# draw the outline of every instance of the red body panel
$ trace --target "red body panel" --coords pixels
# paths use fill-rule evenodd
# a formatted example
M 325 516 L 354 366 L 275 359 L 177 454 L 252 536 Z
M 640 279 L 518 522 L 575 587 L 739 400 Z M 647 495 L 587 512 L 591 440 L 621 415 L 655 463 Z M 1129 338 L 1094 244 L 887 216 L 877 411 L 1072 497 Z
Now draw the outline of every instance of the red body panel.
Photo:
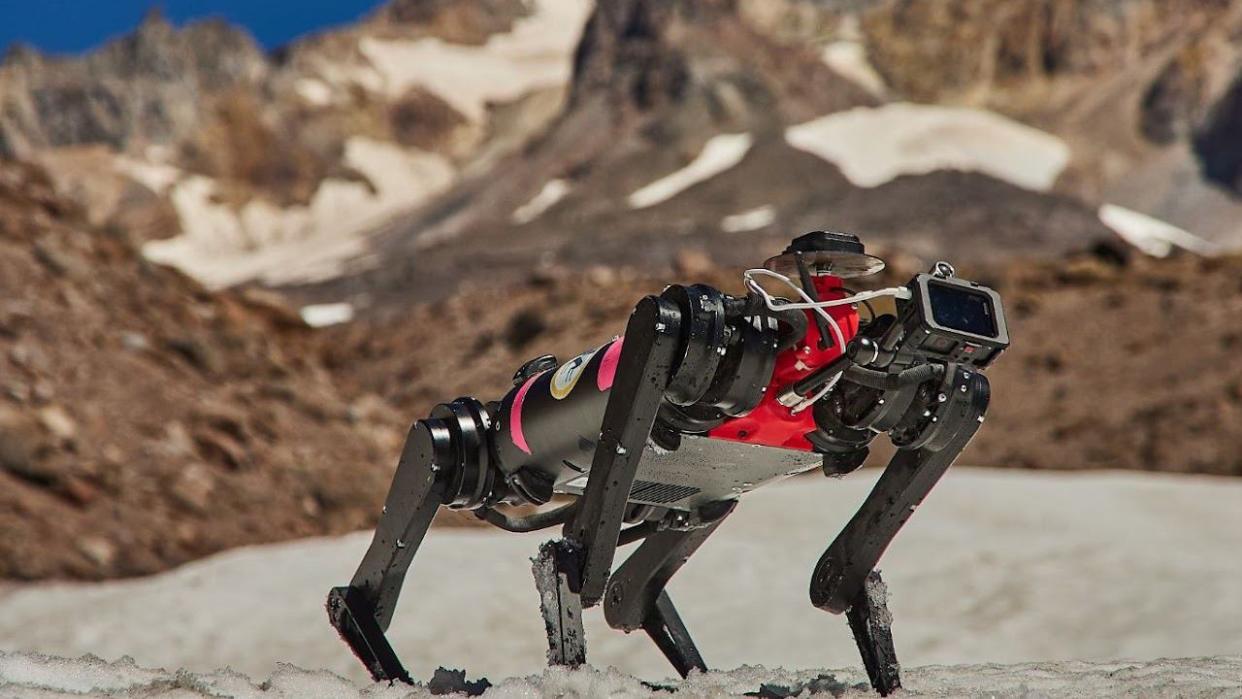
M 804 435 L 816 429 L 811 409 L 805 409 L 796 414 L 776 400 L 780 390 L 840 356 L 843 350 L 832 337 L 832 346 L 821 350 L 819 346 L 820 335 L 815 320 L 815 311 L 808 310 L 808 331 L 799 343 L 777 355 L 772 380 L 760 404 L 747 415 L 729 420 L 708 433 L 712 438 L 808 451 L 813 451 L 812 446 Z M 859 321 L 858 314 L 851 305 L 828 307 L 828 312 L 837 322 L 847 343 L 857 333 Z M 827 300 L 841 298 L 846 295 L 840 278 L 825 275 L 814 277 L 813 281 L 820 299 Z

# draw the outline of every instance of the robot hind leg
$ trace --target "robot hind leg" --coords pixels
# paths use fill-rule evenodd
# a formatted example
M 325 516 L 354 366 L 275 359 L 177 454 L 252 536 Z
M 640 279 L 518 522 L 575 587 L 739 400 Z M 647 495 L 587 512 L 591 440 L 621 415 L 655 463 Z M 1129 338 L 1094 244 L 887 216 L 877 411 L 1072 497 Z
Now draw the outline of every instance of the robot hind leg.
M 349 585 L 331 589 L 326 604 L 330 622 L 375 680 L 413 682 L 386 638 L 407 571 L 440 506 L 477 507 L 484 499 L 494 496 L 497 475 L 491 464 L 473 455 L 486 454 L 486 449 L 479 449 L 480 440 L 486 439 L 488 419 L 484 406 L 473 399 L 464 398 L 436 407 L 429 418 L 415 422 L 409 432 L 372 540 Z
M 417 421 L 410 430 L 372 542 L 349 585 L 331 589 L 327 604 L 330 622 L 376 681 L 412 681 L 384 634 L 390 624 L 406 573 L 421 542 L 444 497 L 445 487 L 436 477 L 449 437 L 443 427 L 427 421 Z
M 683 513 L 670 513 L 671 525 L 647 537 L 640 546 L 610 577 L 605 595 L 604 608 L 606 621 L 612 627 L 629 632 L 642 628 L 683 678 L 692 670 L 706 671 L 707 667 L 665 588 L 668 581 L 733 511 L 737 501 L 722 501 L 703 506 L 689 516 Z

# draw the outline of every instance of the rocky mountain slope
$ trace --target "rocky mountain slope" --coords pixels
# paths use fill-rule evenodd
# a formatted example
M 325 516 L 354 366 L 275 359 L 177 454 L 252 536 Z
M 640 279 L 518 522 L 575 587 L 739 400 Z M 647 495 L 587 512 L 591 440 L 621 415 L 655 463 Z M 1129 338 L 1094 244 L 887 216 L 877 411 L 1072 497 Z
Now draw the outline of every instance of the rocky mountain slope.
M 1013 346 L 990 372 L 994 397 L 986 424 L 962 459 L 964 464 L 1049 469 L 1115 468 L 1242 475 L 1236 444 L 1242 443 L 1242 386 L 1236 356 L 1242 336 L 1242 257 L 1206 259 L 1185 255 L 1158 261 L 1135 254 L 1122 263 L 1112 250 L 1052 262 L 982 265 L 968 271 L 998 290 L 1005 298 Z M 552 267 L 510 287 L 467 287 L 456 297 L 320 332 L 324 357 L 346 392 L 381 394 L 403 416 L 422 416 L 434 403 L 463 394 L 496 399 L 508 390 L 513 370 L 527 359 L 549 351 L 564 359 L 620 334 L 636 300 L 671 283 L 705 282 L 742 293 L 740 268 L 722 268 L 700 258 L 684 255 L 679 273 L 650 277 L 644 269 L 596 266 L 580 274 Z M 866 281 L 882 286 L 903 283 L 920 268 L 911 256 L 886 255 L 893 264 L 883 277 Z M 881 463 L 889 457 L 880 439 L 872 462 Z
M 378 397 L 346 399 L 306 348 L 312 338 L 300 319 L 264 294 L 213 294 L 177 272 L 144 261 L 127 241 L 89 227 L 72 206 L 54 196 L 49 179 L 34 168 L 0 164 L 0 578 L 103 577 L 149 573 L 231 546 L 329 532 L 344 532 L 368 525 L 382 498 L 404 427 L 392 422 Z
M 304 40 L 269 57 L 238 31 L 213 23 L 172 27 L 155 15 L 133 34 L 83 58 L 53 58 L 15 49 L 0 67 L 0 152 L 0 254 L 0 577 L 102 577 L 146 573 L 237 544 L 369 526 L 407 423 L 454 395 L 500 396 L 520 362 L 546 350 L 567 356 L 619 333 L 635 299 L 672 281 L 708 281 L 736 291 L 740 267 L 761 261 L 799 232 L 824 226 L 855 232 L 893 264 L 892 283 L 942 257 L 1002 291 L 1011 307 L 1015 347 L 993 373 L 998 401 L 966 461 L 992 466 L 1138 468 L 1240 475 L 1237 362 L 1242 266 L 1236 256 L 1210 256 L 1236 237 L 1238 197 L 1229 192 L 1238 128 L 1236 3 L 1197 3 L 1180 13 L 1144 0 L 1026 2 L 607 0 L 594 10 L 580 0 L 438 2 L 397 0 L 360 23 Z M 277 284 L 294 302 L 343 302 L 324 317 L 361 320 L 316 333 L 254 282 Z M 245 292 L 207 291 L 242 282 Z
M 965 260 L 1059 255 L 1119 235 L 1151 253 L 1179 246 L 1202 252 L 1240 244 L 1235 100 L 1242 75 L 1238 2 L 1156 2 L 1152 0 L 965 0 L 948 4 L 926 0 L 680 0 L 668 3 L 610 0 L 593 9 L 587 0 L 472 0 L 463 4 L 404 0 L 385 5 L 360 23 L 299 41 L 269 57 L 242 32 L 212 21 L 174 28 L 154 14 L 134 33 L 82 58 L 50 58 L 19 47 L 0 68 L 0 152 L 41 161 L 64 193 L 82 202 L 91 220 L 145 240 L 148 258 L 181 267 L 212 287 L 254 281 L 300 287 L 302 298 L 364 306 L 450 292 L 461 277 L 512 281 L 540 261 L 575 265 L 606 258 L 666 269 L 678 249 L 713 248 L 724 264 L 739 264 L 794 231 L 825 226 L 853 230 L 872 240 L 897 242 L 914 255 Z
M 704 248 L 726 265 L 742 264 L 797 230 L 828 227 L 854 231 L 873 241 L 892 243 L 927 261 L 941 256 L 968 262 L 1056 256 L 1119 237 L 1157 255 L 1176 245 L 1202 252 L 1242 244 L 1239 199 L 1201 172 L 1193 150 L 1219 130 L 1230 134 L 1228 84 L 1242 73 L 1236 50 L 1237 3 L 1200 3 L 1180 13 L 1169 4 L 1135 0 L 936 3 L 913 1 L 763 3 L 699 0 L 659 3 L 620 0 L 602 3 L 589 21 L 577 53 L 569 102 L 543 137 L 386 228 L 376 247 L 384 264 L 350 279 L 308 289 L 311 298 L 355 298 L 359 305 L 443 292 L 475 274 L 510 282 L 541 261 L 577 266 L 608 259 L 665 271 L 681 248 Z M 1220 172 L 1229 172 L 1228 149 L 1213 147 Z
M 479 1 L 463 3 L 394 2 L 360 23 L 301 40 L 272 56 L 264 55 L 245 32 L 213 20 L 174 27 L 155 13 L 132 33 L 81 57 L 48 57 L 21 46 L 11 50 L 0 68 L 0 155 L 38 160 L 53 176 L 60 191 L 81 201 L 94 223 L 126 230 L 147 241 L 146 256 L 184 269 L 213 287 L 260 279 L 270 282 L 313 279 L 339 274 L 342 259 L 361 256 L 368 231 L 448 187 L 462 170 L 477 169 L 516 147 L 557 112 L 570 70 L 570 55 L 589 7 L 585 0 L 549 0 L 536 3 Z M 144 216 L 135 227 L 136 209 L 143 203 L 163 210 Z
M 1237 198 L 1238 147 L 1232 140 L 1239 129 L 1234 96 L 1242 79 L 1242 4 L 1225 0 L 1036 0 L 942 3 L 926 0 L 872 2 L 858 16 L 867 57 L 893 93 L 913 100 L 989 107 L 1059 135 L 1070 143 L 1075 157 L 1058 189 L 1092 201 L 1107 200 L 1142 211 L 1213 239 L 1236 242 L 1242 210 Z

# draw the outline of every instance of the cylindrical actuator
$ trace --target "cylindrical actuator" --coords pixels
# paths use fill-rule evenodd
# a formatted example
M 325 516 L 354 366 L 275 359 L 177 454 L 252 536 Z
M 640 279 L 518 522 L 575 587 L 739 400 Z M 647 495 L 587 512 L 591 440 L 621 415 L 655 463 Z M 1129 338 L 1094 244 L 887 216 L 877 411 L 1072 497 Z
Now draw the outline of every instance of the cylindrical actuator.
M 550 482 L 556 482 L 566 470 L 582 473 L 589 470 L 615 374 L 624 338 L 618 338 L 600 347 L 585 352 L 552 369 L 526 379 L 504 397 L 494 422 L 495 438 L 494 445 L 501 470 L 510 474 L 524 468 L 538 473 Z

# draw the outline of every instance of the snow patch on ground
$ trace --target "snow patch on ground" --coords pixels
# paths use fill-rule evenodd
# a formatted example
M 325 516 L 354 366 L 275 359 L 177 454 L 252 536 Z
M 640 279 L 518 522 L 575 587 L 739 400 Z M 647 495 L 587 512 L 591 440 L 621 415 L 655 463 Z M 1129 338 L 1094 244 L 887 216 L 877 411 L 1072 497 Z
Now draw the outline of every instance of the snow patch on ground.
M 305 323 L 313 327 L 324 327 L 348 322 L 354 318 L 354 306 L 346 301 L 338 303 L 316 304 L 304 306 L 300 309 L 300 315 Z
M 327 672 L 305 670 L 289 665 L 282 666 L 263 682 L 226 670 L 197 673 L 143 668 L 128 660 L 108 663 L 97 658 L 66 659 L 35 654 L 0 654 L 0 689 L 6 697 L 23 698 L 90 694 L 129 697 L 233 697 L 237 699 L 421 698 L 434 696 L 426 684 L 411 686 L 352 682 Z M 942 666 L 907 668 L 903 675 L 906 696 L 963 697 L 961 696 L 1068 698 L 1116 696 L 1145 697 L 1238 696 L 1238 678 L 1242 676 L 1242 657 L 1219 657 L 1128 663 L 1059 662 L 1007 665 Z M 875 697 L 859 670 L 797 671 L 751 666 L 728 672 L 712 672 L 666 683 L 675 693 L 653 688 L 617 670 L 548 668 L 537 674 L 497 681 L 483 696 L 493 699 L 530 699 L 538 697 L 608 697 L 612 699 L 688 699 L 753 696 L 763 687 L 769 691 L 764 696 L 827 696 L 855 698 Z
M 1230 479 L 1121 473 L 1062 474 L 953 468 L 915 515 L 885 556 L 881 566 L 890 590 L 897 651 L 907 665 L 1242 655 L 1242 600 L 1235 587 L 1242 574 L 1242 482 Z M 255 677 L 267 676 L 283 661 L 363 680 L 363 672 L 327 622 L 323 606 L 328 589 L 349 580 L 369 541 L 369 532 L 233 550 L 154 577 L 114 582 L 15 586 L 0 597 L 0 651 L 38 651 L 71 657 L 91 652 L 110 661 L 128 655 L 144 666 L 207 672 L 226 666 Z M 838 479 L 800 478 L 753 492 L 671 582 L 669 590 L 710 666 L 725 669 L 750 664 L 789 668 L 851 667 L 857 679 L 863 674 L 845 619 L 814 610 L 807 599 L 807 584 L 815 562 L 875 481 L 875 470 Z M 481 529 L 435 528 L 422 543 L 388 636 L 415 677 L 428 677 L 441 665 L 496 679 L 538 673 L 545 662 L 545 640 L 528 559 L 555 533 L 507 534 Z M 616 633 L 594 608 L 585 617 L 591 663 L 654 681 L 672 672 L 646 635 Z
M 837 32 L 837 39 L 825 46 L 822 52 L 822 59 L 833 71 L 854 83 L 875 97 L 882 97 L 888 92 L 884 80 L 874 68 L 868 59 L 863 36 L 857 15 L 847 15 L 842 20 Z
M 482 47 L 450 43 L 437 38 L 410 40 L 387 40 L 368 37 L 360 41 L 359 48 L 372 67 L 359 76 L 361 84 L 396 97 L 417 86 L 435 93 L 473 121 L 484 120 L 488 101 L 510 101 L 532 90 L 566 84 L 572 71 L 571 58 L 593 4 L 588 0 L 539 0 L 532 14 L 516 22 L 511 32 L 493 35 Z
M 163 194 L 182 177 L 182 171 L 174 166 L 158 162 L 145 161 L 126 156 L 116 156 L 113 161 L 113 165 L 118 173 L 129 177 L 148 188 L 157 194 Z
M 753 145 L 750 133 L 716 135 L 709 139 L 698 156 L 686 166 L 645 186 L 629 195 L 628 202 L 631 208 L 639 209 L 650 207 L 670 199 L 691 186 L 707 180 L 737 165 Z
M 1033 191 L 1049 191 L 1070 160 L 1070 149 L 1062 139 L 983 109 L 895 103 L 874 108 L 860 107 L 832 114 L 786 129 L 786 141 L 792 146 L 834 163 L 853 184 L 863 187 L 877 187 L 899 176 L 922 174 L 949 169 L 981 172 Z
M 455 176 L 453 166 L 443 157 L 357 136 L 346 143 L 344 162 L 365 176 L 375 191 L 362 182 L 331 178 L 322 182 L 308 205 L 281 208 L 262 200 L 252 200 L 238 209 L 215 202 L 216 185 L 213 179 L 197 175 L 184 178 L 171 189 L 170 197 L 182 225 L 182 235 L 146 243 L 142 251 L 149 260 L 178 267 L 212 288 L 224 287 L 255 279 L 274 284 L 318 281 L 341 274 L 345 262 L 363 253 L 368 232 L 447 188 Z
M 324 106 L 330 104 L 333 98 L 331 87 L 325 82 L 316 78 L 299 78 L 295 84 L 295 91 L 309 104 L 316 106 Z
M 1126 241 L 1146 254 L 1156 257 L 1167 257 L 1176 248 L 1204 255 L 1212 255 L 1220 252 L 1219 246 L 1165 221 L 1114 204 L 1105 204 L 1099 208 L 1099 219 Z
M 776 209 L 770 205 L 764 205 L 742 212 L 724 217 L 720 224 L 722 231 L 730 233 L 736 233 L 757 230 L 772 224 L 776 218 Z
M 531 200 L 514 210 L 510 220 L 519 225 L 526 224 L 536 219 L 566 196 L 570 191 L 571 187 L 567 181 L 562 179 L 554 179 L 547 182 Z

